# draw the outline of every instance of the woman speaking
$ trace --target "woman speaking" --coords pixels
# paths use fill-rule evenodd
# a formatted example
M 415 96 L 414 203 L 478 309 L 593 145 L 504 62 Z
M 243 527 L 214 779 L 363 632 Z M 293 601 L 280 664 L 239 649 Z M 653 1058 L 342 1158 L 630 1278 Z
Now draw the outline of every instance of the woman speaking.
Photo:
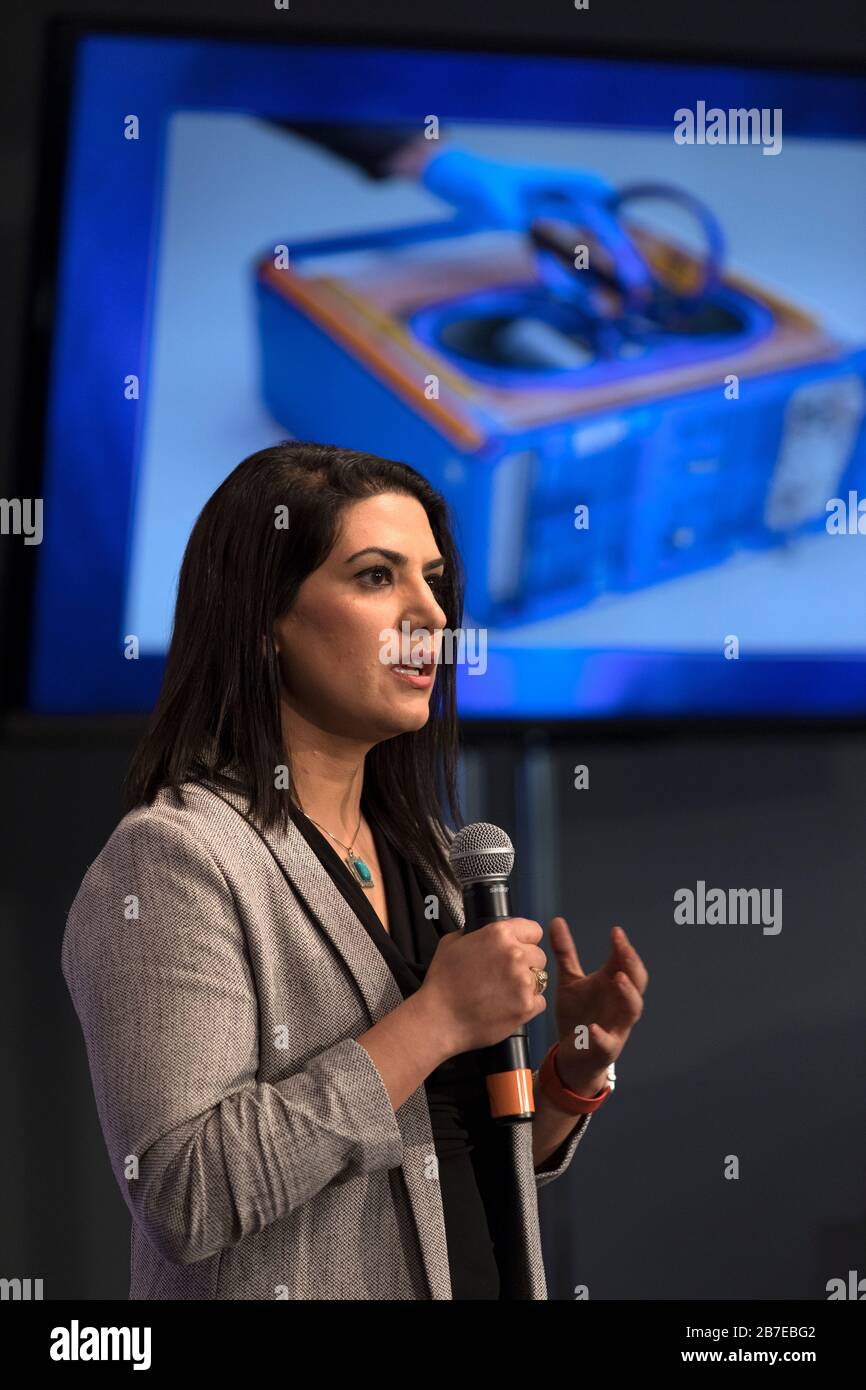
M 98 1111 L 113 1171 L 132 1215 L 131 1299 L 546 1299 L 536 1189 L 564 1173 L 594 1111 L 609 1094 L 609 1071 L 641 1012 L 647 972 L 618 927 L 604 968 L 585 976 L 564 918 L 549 924 L 557 967 L 555 1044 L 536 1077 L 532 1123 L 494 1124 L 476 1051 L 499 1042 L 546 1008 L 542 927 L 517 916 L 468 933 L 446 851 L 451 837 L 440 796 L 459 825 L 455 673 L 440 639 L 461 620 L 463 580 L 443 498 L 406 464 L 314 443 L 286 442 L 247 457 L 221 484 L 196 520 L 183 560 L 163 687 L 127 776 L 125 814 L 85 876 L 68 916 L 62 967 L 83 1030 Z M 408 653 L 389 639 L 414 634 Z

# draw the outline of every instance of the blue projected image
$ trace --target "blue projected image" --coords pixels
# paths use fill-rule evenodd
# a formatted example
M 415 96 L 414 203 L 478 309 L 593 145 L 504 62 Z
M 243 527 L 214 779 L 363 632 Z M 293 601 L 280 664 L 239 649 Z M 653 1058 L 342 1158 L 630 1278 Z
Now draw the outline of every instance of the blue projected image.
M 41 710 L 148 709 L 158 688 L 184 545 L 203 503 L 244 456 L 283 437 L 314 439 L 402 459 L 422 471 L 450 502 L 467 571 L 465 627 L 485 632 L 485 668 L 458 670 L 460 713 L 485 718 L 861 712 L 866 706 L 866 543 L 857 531 L 857 498 L 866 496 L 866 282 L 862 273 L 866 144 L 866 84 L 854 78 L 623 62 L 214 43 L 203 40 L 88 38 L 81 47 L 67 184 L 46 457 L 45 526 L 31 682 L 32 705 Z M 779 145 L 678 143 L 673 112 L 705 102 L 780 111 Z M 141 129 L 137 142 L 105 142 L 120 47 L 127 81 L 142 88 Z M 410 155 L 371 174 L 365 153 L 404 125 Z M 117 401 L 116 379 L 139 378 L 140 396 Z M 844 530 L 829 523 L 835 500 L 854 519 Z M 436 140 L 423 141 L 428 109 L 440 111 Z M 141 661 L 123 660 L 126 635 L 138 636 Z M 733 636 L 741 659 L 723 659 Z M 101 193 L 90 176 L 102 160 Z M 49 523 L 65 507 L 63 531 Z

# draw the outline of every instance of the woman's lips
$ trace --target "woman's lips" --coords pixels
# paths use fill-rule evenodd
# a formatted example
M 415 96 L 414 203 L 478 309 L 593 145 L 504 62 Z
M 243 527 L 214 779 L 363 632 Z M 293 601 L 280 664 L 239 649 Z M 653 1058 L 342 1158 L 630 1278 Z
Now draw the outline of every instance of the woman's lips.
M 432 685 L 433 677 L 433 662 L 416 667 L 393 665 L 391 669 L 396 678 L 417 689 L 427 689 Z

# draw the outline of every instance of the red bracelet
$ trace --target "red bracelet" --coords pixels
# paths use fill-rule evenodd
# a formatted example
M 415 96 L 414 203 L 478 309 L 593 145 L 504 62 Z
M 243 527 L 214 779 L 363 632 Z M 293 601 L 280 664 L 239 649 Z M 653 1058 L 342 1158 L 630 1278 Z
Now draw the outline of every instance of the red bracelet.
M 613 1089 L 609 1085 L 595 1097 L 583 1097 L 564 1086 L 556 1069 L 554 1059 L 559 1046 L 558 1042 L 551 1046 L 544 1058 L 538 1073 L 538 1083 L 541 1090 L 556 1107 L 570 1114 L 589 1114 L 597 1110 Z

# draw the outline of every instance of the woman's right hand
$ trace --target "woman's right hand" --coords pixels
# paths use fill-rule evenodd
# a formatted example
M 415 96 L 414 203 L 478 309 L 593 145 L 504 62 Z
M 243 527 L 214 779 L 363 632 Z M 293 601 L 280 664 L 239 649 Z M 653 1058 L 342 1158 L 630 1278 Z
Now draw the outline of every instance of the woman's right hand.
M 431 1007 L 448 1056 L 493 1045 L 505 1039 L 547 1008 L 545 997 L 537 991 L 534 969 L 546 968 L 546 955 L 537 943 L 544 937 L 540 923 L 519 916 L 494 921 L 474 931 L 449 931 L 440 940 L 420 990 Z

